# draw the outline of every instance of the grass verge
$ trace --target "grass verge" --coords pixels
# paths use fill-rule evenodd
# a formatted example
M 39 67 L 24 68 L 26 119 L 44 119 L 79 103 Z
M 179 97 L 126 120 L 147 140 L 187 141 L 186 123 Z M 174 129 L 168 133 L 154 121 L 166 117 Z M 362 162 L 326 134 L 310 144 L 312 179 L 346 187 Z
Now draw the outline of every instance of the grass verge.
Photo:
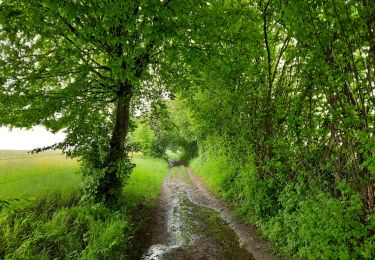
M 28 203 L 21 208 L 5 207 L 0 213 L 0 259 L 129 259 L 138 254 L 138 242 L 135 235 L 145 226 L 145 220 L 148 209 L 153 206 L 158 195 L 162 181 L 168 167 L 165 161 L 159 159 L 136 157 L 132 160 L 137 164 L 127 184 L 124 188 L 124 202 L 122 208 L 115 210 L 109 209 L 100 204 L 80 205 L 77 189 L 68 196 L 64 196 L 59 192 L 51 192 L 38 196 L 36 200 Z M 18 182 L 14 181 L 12 187 L 17 189 Z
M 212 157 L 203 159 L 199 157 L 193 160 L 190 165 L 193 171 L 202 177 L 210 189 L 231 203 L 237 210 L 237 216 L 250 223 L 257 224 L 263 236 L 271 242 L 272 249 L 290 258 L 313 259 L 375 259 L 375 212 L 366 216 L 359 194 L 350 191 L 350 187 L 346 186 L 341 187 L 346 192 L 344 197 L 338 199 L 329 194 L 312 187 L 297 183 L 289 183 L 282 188 L 279 194 L 275 196 L 279 182 L 271 178 L 263 180 L 257 177 L 254 166 L 234 168 L 224 157 Z
M 164 178 L 168 170 L 168 165 L 166 161 L 162 159 L 157 159 L 149 157 L 139 156 L 134 156 L 132 162 L 136 164 L 136 166 L 127 184 L 124 188 L 123 193 L 124 205 L 126 205 L 126 215 L 129 216 L 132 227 L 132 233 L 133 239 L 129 242 L 128 259 L 140 259 L 142 252 L 147 244 L 149 238 L 147 235 L 152 216 L 152 209 L 156 206 L 156 201 L 160 193 L 160 189 Z

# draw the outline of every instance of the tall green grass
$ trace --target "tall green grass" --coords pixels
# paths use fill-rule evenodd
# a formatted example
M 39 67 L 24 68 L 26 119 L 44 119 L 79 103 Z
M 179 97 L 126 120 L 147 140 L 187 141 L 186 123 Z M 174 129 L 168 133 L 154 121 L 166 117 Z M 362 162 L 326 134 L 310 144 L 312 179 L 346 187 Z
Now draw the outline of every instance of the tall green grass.
M 25 151 L 3 151 L 0 151 L 0 200 L 15 199 L 19 199 L 42 198 L 46 196 L 50 193 L 58 192 L 68 195 L 75 191 L 81 182 L 81 178 L 79 169 L 79 165 L 76 160 L 68 159 L 59 152 L 51 151 L 38 154 L 30 154 Z
M 209 187 L 211 191 L 212 191 L 217 195 L 222 195 L 221 192 L 220 194 L 221 190 L 223 180 L 222 180 L 225 175 L 224 166 L 225 168 L 225 166 L 221 160 L 209 160 L 208 162 L 204 163 L 201 161 L 201 157 L 197 157 L 191 161 L 189 166 L 193 171 L 197 173 L 202 177 L 204 178 L 205 182 Z
M 303 259 L 375 259 L 375 213 L 372 213 L 368 219 L 364 219 L 363 205 L 358 194 L 351 192 L 348 186 L 342 187 L 347 189 L 345 197 L 338 199 L 313 187 L 306 187 L 299 183 L 290 183 L 283 189 L 275 203 L 274 194 L 274 187 L 279 184 L 270 178 L 265 180 L 258 178 L 253 165 L 243 166 L 235 168 L 224 156 L 210 156 L 203 158 L 202 156 L 193 160 L 189 166 L 204 179 L 210 189 L 230 202 L 237 210 L 237 215 L 244 220 L 258 225 L 262 234 L 271 241 L 274 249 L 290 257 L 295 257 Z
M 168 170 L 168 166 L 165 160 L 148 157 L 138 156 L 132 157 L 132 161 L 136 166 L 131 175 L 124 189 L 123 195 L 127 205 L 134 208 L 141 204 L 148 206 L 153 206 L 160 192 L 160 188 L 162 184 L 164 177 Z
M 77 189 L 80 179 L 75 179 L 76 175 L 68 170 L 75 172 L 78 170 L 78 164 L 72 162 L 67 165 L 67 160 L 56 159 L 52 156 L 48 159 L 35 156 L 36 161 L 32 162 L 32 158 L 26 158 L 31 160 L 18 165 L 19 171 L 15 170 L 18 166 L 13 166 L 14 171 L 7 171 L 2 178 L 13 178 L 12 189 L 22 189 L 17 192 L 8 191 L 6 194 L 14 196 L 34 196 L 36 200 L 29 202 L 24 208 L 4 208 L 0 213 L 0 259 L 128 259 L 140 255 L 134 250 L 139 250 L 137 233 L 145 226 L 147 210 L 153 206 L 158 195 L 163 178 L 168 168 L 167 163 L 160 159 L 146 158 L 138 156 L 132 159 L 136 166 L 124 188 L 122 208 L 110 209 L 101 204 L 80 204 Z M 62 180 L 62 187 L 52 186 L 48 187 L 49 192 L 45 193 L 41 189 L 34 192 L 21 192 L 24 187 L 38 181 L 46 183 L 43 179 L 47 176 L 60 174 L 74 180 Z M 16 175 L 20 178 L 34 176 L 33 182 L 29 177 L 29 182 L 17 180 L 11 173 Z M 67 197 L 65 191 L 72 188 L 72 192 Z M 47 165 L 51 166 L 53 173 L 49 173 Z M 49 164 L 50 158 L 53 163 Z

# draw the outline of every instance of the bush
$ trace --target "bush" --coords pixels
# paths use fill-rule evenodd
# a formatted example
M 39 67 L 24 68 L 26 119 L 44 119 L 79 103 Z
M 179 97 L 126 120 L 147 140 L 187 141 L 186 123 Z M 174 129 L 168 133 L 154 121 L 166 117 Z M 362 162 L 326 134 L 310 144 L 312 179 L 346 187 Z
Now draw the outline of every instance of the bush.
M 0 259 L 23 259 L 36 258 L 40 259 L 71 258 L 94 259 L 122 259 L 128 248 L 128 242 L 132 234 L 132 228 L 123 212 L 111 210 L 100 204 L 96 204 L 78 205 L 78 199 L 72 197 L 70 200 L 61 200 L 61 196 L 54 195 L 42 200 L 31 203 L 24 209 L 18 209 L 3 211 L 0 216 Z
M 338 200 L 333 198 L 328 194 L 320 193 L 313 197 L 303 198 L 299 200 L 297 208 L 292 210 L 288 209 L 289 200 L 285 196 L 281 202 L 283 206 L 282 209 L 276 217 L 264 222 L 262 229 L 263 233 L 281 249 L 284 253 L 296 255 L 303 258 L 314 259 L 329 259 L 337 257 L 341 259 L 356 259 L 362 257 L 366 257 L 366 253 L 362 253 L 363 245 L 361 241 L 365 240 L 369 235 L 367 226 L 362 222 L 361 217 L 363 213 L 362 203 L 358 195 L 354 195 L 349 199 Z
M 261 180 L 256 176 L 255 168 L 251 165 L 243 166 L 239 167 L 228 161 L 225 156 L 215 156 L 205 160 L 201 157 L 199 157 L 193 160 L 190 165 L 192 169 L 203 177 L 210 188 L 212 190 L 217 194 L 225 199 L 238 206 L 238 213 L 244 218 L 250 219 L 255 222 L 273 215 L 277 212 L 277 198 L 274 187 L 277 183 L 271 180 Z
M 209 187 L 216 193 L 228 200 L 236 207 L 240 217 L 249 222 L 258 224 L 263 235 L 271 241 L 275 249 L 287 255 L 307 259 L 373 259 L 375 255 L 375 213 L 367 217 L 359 194 L 355 193 L 348 184 L 342 183 L 338 188 L 343 196 L 339 199 L 335 198 L 330 194 L 323 192 L 315 187 L 304 184 L 301 177 L 301 182 L 286 182 L 281 173 L 274 174 L 265 180 L 257 177 L 254 165 L 240 166 L 236 168 L 234 163 L 229 163 L 225 156 L 210 156 L 204 160 L 202 156 L 191 161 L 191 168 L 204 178 Z

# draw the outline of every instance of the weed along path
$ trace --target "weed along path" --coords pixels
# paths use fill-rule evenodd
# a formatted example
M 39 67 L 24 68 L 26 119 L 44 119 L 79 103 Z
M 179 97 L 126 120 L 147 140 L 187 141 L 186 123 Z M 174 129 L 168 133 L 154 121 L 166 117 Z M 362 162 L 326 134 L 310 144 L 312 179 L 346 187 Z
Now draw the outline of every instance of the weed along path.
M 179 167 L 173 167 L 166 176 L 158 202 L 158 206 L 152 214 L 149 246 L 145 251 L 141 259 L 147 260 L 160 259 L 169 259 L 173 260 L 184 259 L 278 259 L 268 252 L 265 244 L 256 234 L 256 229 L 235 220 L 230 210 L 225 206 L 223 202 L 213 196 L 206 190 L 199 178 L 188 169 L 181 166 Z

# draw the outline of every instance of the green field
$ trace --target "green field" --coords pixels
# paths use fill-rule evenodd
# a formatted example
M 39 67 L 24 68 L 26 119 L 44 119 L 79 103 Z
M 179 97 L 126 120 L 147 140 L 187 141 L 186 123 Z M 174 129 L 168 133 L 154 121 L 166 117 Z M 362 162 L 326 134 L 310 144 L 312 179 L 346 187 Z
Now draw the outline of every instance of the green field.
M 49 151 L 37 154 L 31 154 L 26 151 L 14 151 L 2 150 L 0 153 L 0 199 L 21 199 L 40 198 L 45 196 L 52 192 L 70 193 L 77 189 L 81 181 L 81 177 L 79 167 L 79 163 L 75 160 L 69 159 L 57 151 Z
M 0 153 L 0 199 L 19 199 L 42 198 L 46 196 L 50 193 L 58 192 L 64 194 L 69 194 L 77 190 L 81 182 L 80 168 L 79 163 L 75 160 L 67 158 L 58 151 L 49 151 L 38 154 L 31 154 L 26 151 L 1 150 Z M 160 159 L 135 155 L 131 161 L 137 165 L 124 188 L 124 194 L 129 204 L 136 204 L 141 200 L 148 202 L 153 201 L 158 196 L 161 183 L 168 168 L 166 162 Z
M 0 211 L 0 259 L 60 259 L 64 258 L 85 259 L 111 259 L 138 258 L 140 244 L 135 235 L 143 231 L 148 215 L 148 210 L 154 205 L 159 193 L 161 184 L 168 169 L 166 161 L 158 159 L 136 155 L 131 159 L 136 165 L 124 188 L 121 208 L 115 209 L 110 209 L 101 204 L 80 204 L 77 192 L 81 182 L 78 162 L 67 158 L 57 152 L 49 152 L 36 155 L 31 155 L 24 151 L 0 151 L 0 201 L 4 199 L 35 198 L 23 207 L 10 210 Z

